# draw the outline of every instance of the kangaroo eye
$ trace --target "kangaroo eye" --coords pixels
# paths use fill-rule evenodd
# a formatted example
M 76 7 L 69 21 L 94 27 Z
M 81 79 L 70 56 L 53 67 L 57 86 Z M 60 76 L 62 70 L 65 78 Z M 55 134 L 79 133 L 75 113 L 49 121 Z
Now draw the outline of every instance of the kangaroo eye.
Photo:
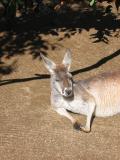
M 58 82 L 61 80 L 57 79 L 55 80 Z

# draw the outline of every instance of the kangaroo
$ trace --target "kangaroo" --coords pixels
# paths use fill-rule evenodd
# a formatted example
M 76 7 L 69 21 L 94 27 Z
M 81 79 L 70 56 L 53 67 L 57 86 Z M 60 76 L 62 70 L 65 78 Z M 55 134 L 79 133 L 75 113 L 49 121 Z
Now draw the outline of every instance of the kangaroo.
M 81 130 L 85 132 L 90 132 L 91 130 L 91 125 L 93 116 L 99 117 L 103 117 L 112 116 L 120 112 L 120 72 L 116 72 L 104 73 L 103 74 L 88 78 L 88 79 L 76 81 L 77 82 L 73 81 L 73 78 L 70 72 L 71 60 L 71 51 L 67 50 L 63 60 L 61 64 L 56 64 L 51 60 L 41 54 L 41 58 L 42 58 L 46 68 L 47 68 L 50 73 L 51 77 L 51 103 L 53 107 L 54 110 L 59 114 L 63 116 L 68 118 L 72 123 L 74 128 L 77 129 Z M 70 111 L 74 113 L 86 115 L 87 117 L 86 124 L 85 126 L 81 125 L 80 124 L 77 120 L 72 117 L 68 111 Z

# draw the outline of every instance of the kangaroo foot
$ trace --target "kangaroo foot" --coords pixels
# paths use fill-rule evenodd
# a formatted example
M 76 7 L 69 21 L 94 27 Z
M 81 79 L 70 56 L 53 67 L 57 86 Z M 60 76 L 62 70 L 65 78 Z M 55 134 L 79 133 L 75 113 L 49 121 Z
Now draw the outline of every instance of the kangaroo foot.
M 84 132 L 89 133 L 91 131 L 90 128 L 89 128 L 85 126 L 81 126 L 80 129 L 81 130 Z

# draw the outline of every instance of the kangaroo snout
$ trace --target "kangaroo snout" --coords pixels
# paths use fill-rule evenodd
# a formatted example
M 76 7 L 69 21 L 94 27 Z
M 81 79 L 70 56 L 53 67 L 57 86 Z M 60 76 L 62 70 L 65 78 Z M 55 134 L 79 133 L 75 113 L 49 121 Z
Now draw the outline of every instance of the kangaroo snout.
M 73 92 L 71 88 L 65 88 L 63 91 L 63 96 L 68 97 L 72 96 L 73 94 Z

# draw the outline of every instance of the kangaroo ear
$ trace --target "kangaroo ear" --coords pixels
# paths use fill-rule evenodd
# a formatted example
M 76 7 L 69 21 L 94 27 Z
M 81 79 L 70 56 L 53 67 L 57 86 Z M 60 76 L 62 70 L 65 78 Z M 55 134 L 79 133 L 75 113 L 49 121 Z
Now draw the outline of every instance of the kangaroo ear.
M 71 51 L 72 50 L 68 49 L 67 50 L 62 63 L 68 68 L 68 72 L 70 70 L 71 62 L 72 61 L 71 56 Z
M 45 57 L 41 52 L 40 55 L 43 61 L 45 66 L 52 75 L 54 72 L 54 70 L 56 66 L 56 64 L 51 60 L 46 57 Z

